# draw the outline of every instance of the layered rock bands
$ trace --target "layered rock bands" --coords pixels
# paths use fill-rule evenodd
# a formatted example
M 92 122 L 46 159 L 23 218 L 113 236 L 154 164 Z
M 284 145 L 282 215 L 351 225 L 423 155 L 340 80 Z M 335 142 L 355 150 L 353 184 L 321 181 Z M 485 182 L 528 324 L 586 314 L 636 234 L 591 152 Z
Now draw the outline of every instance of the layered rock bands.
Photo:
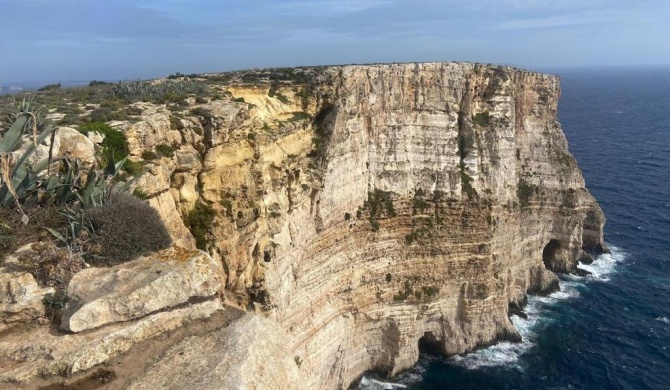
M 308 91 L 285 88 L 283 95 L 291 105 L 269 96 L 267 87 L 241 86 L 229 90 L 247 103 L 204 133 L 211 138 L 199 177 L 199 199 L 217 211 L 207 247 L 225 264 L 227 293 L 240 303 L 254 306 L 286 331 L 307 388 L 344 388 L 368 369 L 392 376 L 416 363 L 421 339 L 443 354 L 464 353 L 502 339 L 520 339 L 508 317 L 509 304 L 523 305 L 527 293 L 546 293 L 558 288 L 558 278 L 550 271 L 573 272 L 578 259 L 586 259 L 603 250 L 603 213 L 588 191 L 556 118 L 560 89 L 559 78 L 510 68 L 462 63 L 427 63 L 332 67 L 315 72 Z

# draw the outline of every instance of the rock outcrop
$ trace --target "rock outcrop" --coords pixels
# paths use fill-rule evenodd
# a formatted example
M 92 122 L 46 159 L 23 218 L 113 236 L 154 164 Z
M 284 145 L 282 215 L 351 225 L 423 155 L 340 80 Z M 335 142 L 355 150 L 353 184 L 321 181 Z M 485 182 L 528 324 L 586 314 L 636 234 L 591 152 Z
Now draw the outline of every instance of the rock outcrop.
M 45 316 L 45 308 L 43 302 L 45 296 L 54 292 L 54 289 L 49 287 L 40 287 L 34 277 L 20 264 L 19 257 L 31 251 L 31 245 L 26 245 L 5 259 L 2 267 L 0 267 L 0 332 L 19 323 L 31 322 Z
M 199 251 L 189 251 L 171 248 L 157 253 L 147 258 L 142 258 L 109 268 L 88 268 L 75 275 L 69 284 L 67 292 L 69 299 L 61 320 L 60 329 L 72 332 L 79 332 L 109 324 L 139 318 L 163 310 L 175 308 L 188 302 L 212 298 L 221 288 L 222 266 L 208 255 Z
M 190 388 L 205 390 L 226 389 L 261 389 L 265 390 L 304 389 L 296 360 L 291 355 L 287 347 L 290 343 L 283 331 L 277 329 L 275 323 L 262 317 L 249 313 L 229 326 L 201 337 L 186 338 L 166 352 L 156 363 L 140 377 L 134 379 L 126 389 L 130 390 L 151 389 L 178 390 Z

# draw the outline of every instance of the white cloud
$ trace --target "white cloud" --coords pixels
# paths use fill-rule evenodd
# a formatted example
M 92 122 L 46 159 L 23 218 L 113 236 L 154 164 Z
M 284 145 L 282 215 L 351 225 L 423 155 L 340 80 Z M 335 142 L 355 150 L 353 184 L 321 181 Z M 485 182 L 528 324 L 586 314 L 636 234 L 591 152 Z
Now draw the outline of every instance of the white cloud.
M 492 27 L 493 30 L 512 30 L 533 29 L 552 28 L 559 27 L 580 25 L 599 24 L 613 22 L 621 19 L 621 17 L 615 13 L 604 13 L 592 11 L 578 13 L 552 16 L 510 19 L 499 23 Z
M 333 0 L 291 0 L 291 1 L 280 3 L 279 8 L 289 13 L 331 16 L 338 16 L 365 11 L 371 9 L 393 5 L 397 1 L 393 0 Z

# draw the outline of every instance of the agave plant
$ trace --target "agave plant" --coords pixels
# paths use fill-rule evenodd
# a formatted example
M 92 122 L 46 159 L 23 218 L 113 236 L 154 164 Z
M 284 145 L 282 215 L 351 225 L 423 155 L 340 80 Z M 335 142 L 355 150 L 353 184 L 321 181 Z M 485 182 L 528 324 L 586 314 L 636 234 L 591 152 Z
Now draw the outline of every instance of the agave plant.
M 91 236 L 96 233 L 93 225 L 84 223 L 87 210 L 101 206 L 111 197 L 112 192 L 127 192 L 135 179 L 125 182 L 113 183 L 116 177 L 126 161 L 127 157 L 117 163 L 110 155 L 108 164 L 104 171 L 96 170 L 93 165 L 86 170 L 79 160 L 70 161 L 66 158 L 63 159 L 63 172 L 57 177 L 53 177 L 42 184 L 50 196 L 49 202 L 61 206 L 60 214 L 67 218 L 69 226 L 67 233 L 63 235 L 53 229 L 47 228 L 50 233 L 65 244 L 69 245 L 78 239 L 81 232 L 86 230 Z
M 9 206 L 14 202 L 23 214 L 21 207 L 38 186 L 41 172 L 45 170 L 51 163 L 51 151 L 47 158 L 34 164 L 29 164 L 29 157 L 33 155 L 38 145 L 51 135 L 55 135 L 53 127 L 48 127 L 38 134 L 36 119 L 32 113 L 26 112 L 20 114 L 9 129 L 4 134 L 0 140 L 0 172 L 2 173 L 0 181 L 0 206 Z M 17 160 L 13 162 L 12 153 L 21 146 L 23 130 L 29 125 L 32 119 L 33 141 Z M 27 223 L 27 218 L 24 213 L 24 223 Z
M 25 97 L 19 102 L 14 101 L 15 108 L 15 112 L 8 114 L 0 123 L 0 132 L 8 128 L 22 116 L 27 114 L 31 116 L 21 131 L 25 132 L 31 129 L 34 122 L 37 131 L 39 132 L 45 128 L 47 124 L 42 115 L 44 108 L 43 106 L 37 107 L 34 101 L 34 97 L 30 96 L 27 100 Z

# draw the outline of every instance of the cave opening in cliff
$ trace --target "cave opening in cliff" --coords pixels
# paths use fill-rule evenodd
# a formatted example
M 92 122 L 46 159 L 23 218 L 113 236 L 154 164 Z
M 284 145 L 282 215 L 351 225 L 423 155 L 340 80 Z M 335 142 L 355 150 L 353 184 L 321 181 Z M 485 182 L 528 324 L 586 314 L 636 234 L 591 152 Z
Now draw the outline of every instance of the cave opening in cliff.
M 560 242 L 555 239 L 551 239 L 548 243 L 543 250 L 542 258 L 546 268 L 548 269 L 552 269 L 552 265 L 556 257 L 556 253 L 557 253 L 561 246 Z
M 440 356 L 444 356 L 446 352 L 441 342 L 435 335 L 433 332 L 428 331 L 424 333 L 423 337 L 419 338 L 419 351 L 426 354 Z

